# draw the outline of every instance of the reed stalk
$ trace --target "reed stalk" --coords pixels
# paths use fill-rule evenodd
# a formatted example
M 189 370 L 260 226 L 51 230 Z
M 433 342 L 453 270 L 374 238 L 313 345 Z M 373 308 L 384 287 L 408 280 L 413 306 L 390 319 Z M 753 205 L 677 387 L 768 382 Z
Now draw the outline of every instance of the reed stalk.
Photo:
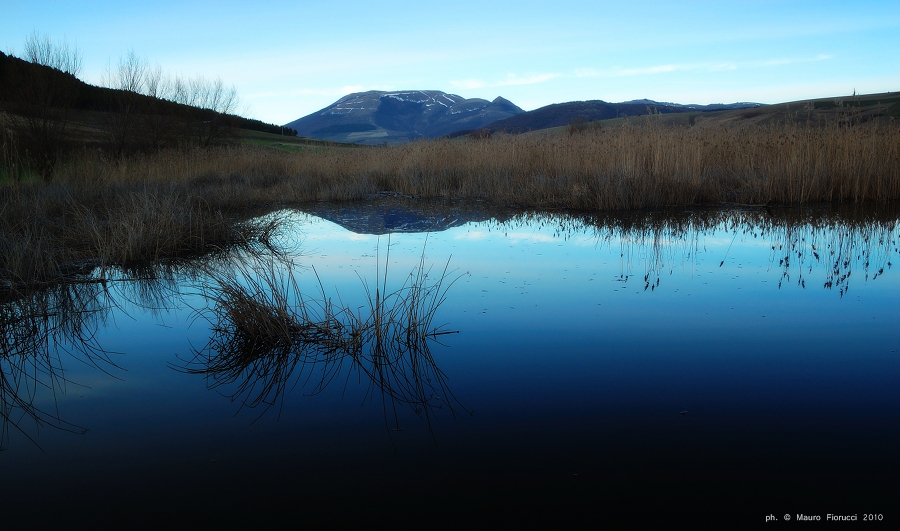
M 213 337 L 179 370 L 206 376 L 210 388 L 231 389 L 226 394 L 243 407 L 263 407 L 262 412 L 282 401 L 286 390 L 299 383 L 313 394 L 321 393 L 344 369 L 346 363 L 369 382 L 368 396 L 380 392 L 385 408 L 386 422 L 389 411 L 393 413 L 393 429 L 399 429 L 397 405 L 406 405 L 416 414 L 430 419 L 432 408 L 447 408 L 454 414 L 460 406 L 446 385 L 445 376 L 436 365 L 429 344 L 448 331 L 432 326 L 434 316 L 453 283 L 446 266 L 438 279 L 429 279 L 423 253 L 420 263 L 399 288 L 388 292 L 386 279 L 376 275 L 375 293 L 363 281 L 369 310 L 364 316 L 327 296 L 319 278 L 317 294 L 311 296 L 302 292 L 294 275 L 294 264 L 271 256 L 242 261 L 230 268 L 210 270 L 201 290 L 210 305 L 200 312 L 212 323 Z
M 244 222 L 261 208 L 310 201 L 362 199 L 384 191 L 420 198 L 474 199 L 523 208 L 598 211 L 643 209 L 696 204 L 806 204 L 822 202 L 883 203 L 900 200 L 900 125 L 891 122 L 843 123 L 820 127 L 795 124 L 716 128 L 667 126 L 650 122 L 589 129 L 576 134 L 536 133 L 516 136 L 498 135 L 482 139 L 431 140 L 378 148 L 308 147 L 297 154 L 248 145 L 168 151 L 113 160 L 90 150 L 55 167 L 53 183 L 8 179 L 0 187 L 0 290 L 58 280 L 89 265 L 130 264 L 199 253 L 208 248 L 253 238 L 267 230 Z

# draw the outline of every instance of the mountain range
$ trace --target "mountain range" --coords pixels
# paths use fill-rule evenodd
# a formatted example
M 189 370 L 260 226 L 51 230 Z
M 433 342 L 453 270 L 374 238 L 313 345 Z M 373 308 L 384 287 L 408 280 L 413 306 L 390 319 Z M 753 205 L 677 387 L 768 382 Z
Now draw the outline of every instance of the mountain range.
M 435 90 L 412 90 L 408 91 L 370 91 L 346 95 L 327 107 L 284 125 L 297 131 L 300 136 L 343 142 L 370 144 L 394 144 L 422 138 L 433 138 L 445 136 L 458 136 L 476 131 L 517 133 L 566 125 L 574 122 L 653 114 L 731 110 L 761 106 L 757 103 L 741 103 L 702 105 L 661 102 L 645 99 L 614 103 L 597 100 L 554 104 L 526 112 L 508 100 L 498 96 L 493 101 L 477 98 L 469 99 Z
M 492 101 L 476 98 L 469 99 L 435 90 L 411 90 L 407 91 L 370 91 L 346 95 L 327 107 L 284 125 L 297 131 L 299 135 L 327 140 L 367 144 L 400 143 L 421 138 L 436 138 L 464 130 L 480 129 L 494 122 L 523 113 L 522 109 L 502 97 L 498 97 Z
M 687 105 L 672 103 L 664 103 L 645 99 L 616 103 L 611 103 L 600 100 L 581 101 L 553 104 L 497 121 L 482 129 L 484 133 L 502 132 L 516 134 L 536 130 L 565 126 L 573 123 L 595 121 L 652 114 L 663 114 L 733 110 L 757 107 L 762 105 L 757 103 L 743 103 L 700 105 L 693 104 Z

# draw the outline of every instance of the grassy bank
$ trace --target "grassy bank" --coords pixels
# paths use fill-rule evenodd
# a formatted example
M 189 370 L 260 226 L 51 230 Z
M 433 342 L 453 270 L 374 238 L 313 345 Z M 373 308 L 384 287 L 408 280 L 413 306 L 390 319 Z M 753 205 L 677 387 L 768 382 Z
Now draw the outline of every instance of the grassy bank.
M 162 260 L 203 254 L 217 248 L 257 241 L 265 243 L 274 229 L 274 222 L 255 222 L 246 220 L 252 213 L 245 204 L 228 199 L 238 197 L 237 188 L 206 197 L 204 179 L 166 182 L 150 179 L 128 179 L 121 175 L 113 177 L 102 173 L 85 180 L 75 178 L 47 183 L 36 181 L 28 183 L 0 185 L 0 292 L 17 291 L 42 286 L 77 277 L 100 267 L 133 268 Z
M 631 209 L 702 203 L 771 203 L 794 204 L 827 201 L 888 201 L 900 199 L 900 125 L 865 124 L 853 127 L 804 127 L 787 125 L 759 127 L 711 129 L 654 126 L 648 123 L 566 134 L 500 136 L 479 140 L 466 139 L 422 141 L 393 147 L 361 149 L 308 147 L 297 153 L 282 153 L 245 146 L 196 151 L 170 152 L 110 165 L 97 158 L 75 162 L 59 172 L 67 182 L 165 183 L 202 182 L 205 196 L 242 185 L 239 202 L 354 199 L 385 190 L 421 197 L 477 198 L 526 207 L 594 210 Z
M 49 282 L 97 266 L 134 264 L 202 252 L 210 247 L 265 237 L 270 229 L 245 222 L 258 206 L 313 200 L 351 200 L 387 190 L 410 196 L 477 199 L 529 208 L 567 208 L 591 211 L 636 209 L 689 204 L 900 201 L 900 126 L 892 123 L 820 127 L 789 125 L 721 129 L 660 126 L 650 120 L 613 128 L 590 129 L 576 134 L 499 136 L 483 139 L 434 140 L 380 148 L 308 146 L 296 152 L 246 145 L 170 151 L 112 161 L 91 150 L 57 165 L 52 182 L 0 183 L 0 281 L 6 289 Z

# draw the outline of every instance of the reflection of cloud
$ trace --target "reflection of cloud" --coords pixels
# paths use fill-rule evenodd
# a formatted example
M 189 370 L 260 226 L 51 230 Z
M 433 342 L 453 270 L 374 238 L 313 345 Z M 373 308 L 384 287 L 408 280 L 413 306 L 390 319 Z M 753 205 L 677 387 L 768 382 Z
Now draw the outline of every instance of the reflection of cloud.
M 520 233 L 512 232 L 507 234 L 508 239 L 513 243 L 527 242 L 532 243 L 545 243 L 557 240 L 555 237 L 543 234 L 533 233 Z
M 544 243 L 558 241 L 556 237 L 549 235 L 537 233 L 517 232 L 510 232 L 502 233 L 502 231 L 493 232 L 483 231 L 472 231 L 454 236 L 454 240 L 475 241 L 483 241 L 492 238 L 502 238 L 509 241 L 510 245 L 524 242 L 535 243 Z
M 306 235 L 305 242 L 318 241 L 327 241 L 331 242 L 338 241 L 369 241 L 373 239 L 374 235 L 359 234 L 348 231 L 342 229 L 342 230 L 331 232 L 325 232 Z
M 582 235 L 584 236 L 577 236 L 573 238 L 569 238 L 568 242 L 574 245 L 581 247 L 593 247 L 599 244 L 606 243 L 596 237 L 592 236 Z
M 739 234 L 736 239 L 734 235 L 712 236 L 704 236 L 702 244 L 707 247 L 732 247 L 735 243 L 740 242 L 741 247 L 769 247 L 773 242 L 763 238 L 752 238 L 745 234 Z
M 462 233 L 455 236 L 454 237 L 455 240 L 478 241 L 484 240 L 491 236 L 489 232 L 483 231 L 469 231 L 471 232 Z

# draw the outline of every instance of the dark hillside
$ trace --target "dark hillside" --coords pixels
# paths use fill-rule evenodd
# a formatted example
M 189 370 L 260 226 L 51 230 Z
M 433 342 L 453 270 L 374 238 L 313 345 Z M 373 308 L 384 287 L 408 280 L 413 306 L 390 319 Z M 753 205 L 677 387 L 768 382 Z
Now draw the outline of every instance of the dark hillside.
M 807 124 L 817 126 L 858 124 L 873 121 L 890 121 L 900 118 L 900 93 L 890 92 L 864 95 L 856 94 L 846 96 L 789 102 L 735 110 L 702 113 L 695 118 L 696 125 L 707 127 L 766 125 L 784 123 Z
M 45 88 L 41 85 L 50 84 L 67 88 L 70 94 L 66 102 L 51 102 L 51 106 L 60 106 L 65 103 L 71 110 L 118 113 L 122 111 L 122 98 L 118 96 L 122 91 L 91 85 L 78 79 L 73 76 L 48 67 L 28 62 L 0 51 L 0 108 L 11 113 L 26 112 L 22 95 L 28 93 L 33 94 L 43 92 Z M 183 115 L 201 110 L 170 101 L 132 92 L 131 96 L 142 108 L 153 108 L 155 113 L 171 116 Z M 278 134 L 282 133 L 282 127 L 235 115 L 222 115 L 232 126 L 237 128 Z
M 515 134 L 535 130 L 564 126 L 574 122 L 581 122 L 603 120 L 620 117 L 683 112 L 687 109 L 680 106 L 657 105 L 641 103 L 610 103 L 600 100 L 590 100 L 553 104 L 492 123 L 486 128 L 487 132 L 503 132 Z

